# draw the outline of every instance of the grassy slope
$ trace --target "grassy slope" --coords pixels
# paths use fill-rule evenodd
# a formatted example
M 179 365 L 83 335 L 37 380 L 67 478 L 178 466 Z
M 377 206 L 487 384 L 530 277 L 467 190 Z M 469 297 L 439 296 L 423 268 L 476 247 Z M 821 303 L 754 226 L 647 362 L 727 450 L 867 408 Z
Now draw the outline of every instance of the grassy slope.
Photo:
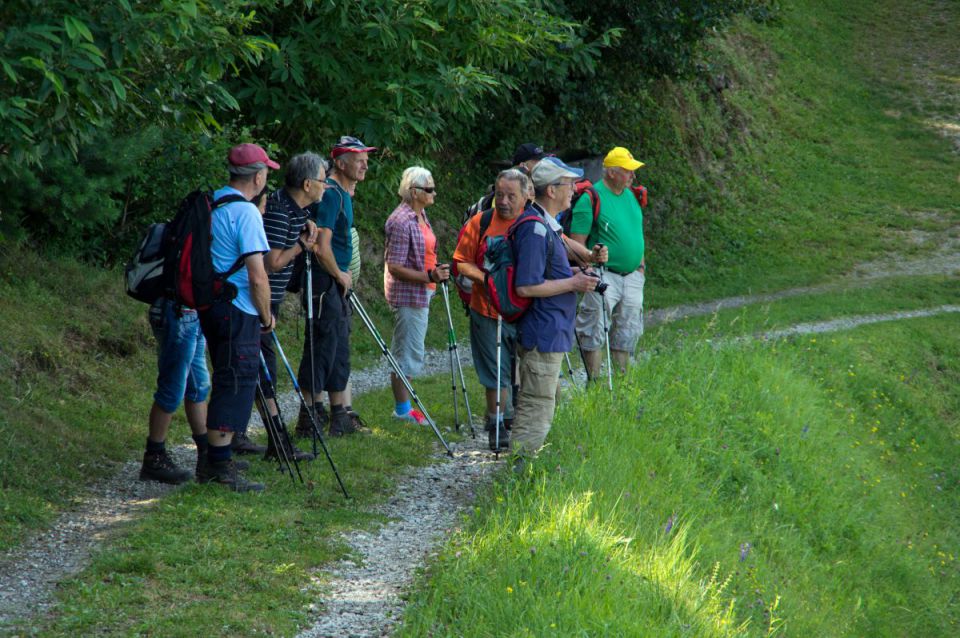
M 65 507 L 85 482 L 113 473 L 145 436 L 145 417 L 154 365 L 143 305 L 130 303 L 118 294 L 119 273 L 102 272 L 67 261 L 48 261 L 22 251 L 5 251 L 0 258 L 0 385 L 5 408 L 0 413 L 0 484 L 3 496 L 0 523 L 0 549 L 10 545 L 30 529 L 46 525 L 59 508 Z
M 556 635 L 762 635 L 781 624 L 787 635 L 950 636 L 960 616 L 954 597 L 960 585 L 955 549 L 960 537 L 957 449 L 960 442 L 960 348 L 948 330 L 956 318 L 919 320 L 860 329 L 849 333 L 717 350 L 698 339 L 667 349 L 635 368 L 614 401 L 603 391 L 564 405 L 551 435 L 552 445 L 524 476 L 503 476 L 428 573 L 429 579 L 415 596 L 402 635 L 513 636 Z
M 651 123 L 649 144 L 673 150 L 659 152 L 647 174 L 653 193 L 683 201 L 680 209 L 661 214 L 655 196 L 651 214 L 651 305 L 658 308 L 686 300 L 777 289 L 819 281 L 849 270 L 852 265 L 888 251 L 911 250 L 893 230 L 920 225 L 932 231 L 957 220 L 957 159 L 946 140 L 930 133 L 927 114 L 916 106 L 913 92 L 921 82 L 904 74 L 925 68 L 902 50 L 917 38 L 932 3 L 795 3 L 784 7 L 782 29 L 743 23 L 737 33 L 714 41 L 710 54 L 713 74 L 726 74 L 734 84 L 719 99 L 694 84 L 661 88 L 678 106 Z M 941 29 L 924 31 L 925 49 L 935 56 L 958 50 Z M 697 191 L 715 190 L 715 202 Z M 956 9 L 945 10 L 956 25 Z
M 859 291 L 842 290 L 686 322 L 644 339 L 657 355 L 638 366 L 616 401 L 602 393 L 568 403 L 557 417 L 551 447 L 524 477 L 504 477 L 431 569 L 413 598 L 403 635 L 736 635 L 741 634 L 915 636 L 954 635 L 958 621 L 957 516 L 960 351 L 955 341 L 956 316 L 860 328 L 852 333 L 715 351 L 700 338 L 751 332 L 785 323 L 956 302 L 957 277 L 926 277 L 879 282 Z M 940 231 L 958 222 L 956 163 L 946 140 L 930 133 L 943 106 L 913 99 L 920 82 L 904 72 L 904 51 L 921 30 L 935 56 L 958 49 L 944 35 L 960 18 L 955 4 L 799 3 L 787 10 L 782 29 L 742 25 L 739 33 L 716 42 L 717 62 L 740 87 L 729 95 L 753 136 L 748 146 L 733 145 L 733 159 L 709 151 L 730 181 L 723 196 L 743 206 L 715 211 L 715 237 L 679 232 L 691 219 L 656 219 L 674 245 L 655 244 L 652 262 L 675 266 L 650 284 L 653 305 L 827 280 L 878 251 L 911 251 L 896 230 L 909 227 Z M 690 87 L 673 87 L 678 105 L 701 114 L 698 144 L 726 150 L 731 142 Z

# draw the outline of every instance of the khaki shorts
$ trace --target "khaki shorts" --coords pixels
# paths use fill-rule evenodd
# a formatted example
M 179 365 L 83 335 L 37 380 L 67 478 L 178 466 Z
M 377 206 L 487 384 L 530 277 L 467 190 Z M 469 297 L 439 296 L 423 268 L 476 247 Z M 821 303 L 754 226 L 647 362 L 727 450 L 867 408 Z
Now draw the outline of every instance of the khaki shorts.
M 603 296 L 593 292 L 586 293 L 583 297 L 576 319 L 576 331 L 579 337 L 581 347 L 587 351 L 595 351 L 604 348 L 604 340 L 601 307 L 601 299 L 606 302 L 608 322 L 610 320 L 610 349 L 620 351 L 633 352 L 643 332 L 643 296 L 645 277 L 641 271 L 635 271 L 625 276 L 610 272 L 604 273 L 604 281 L 609 285 Z

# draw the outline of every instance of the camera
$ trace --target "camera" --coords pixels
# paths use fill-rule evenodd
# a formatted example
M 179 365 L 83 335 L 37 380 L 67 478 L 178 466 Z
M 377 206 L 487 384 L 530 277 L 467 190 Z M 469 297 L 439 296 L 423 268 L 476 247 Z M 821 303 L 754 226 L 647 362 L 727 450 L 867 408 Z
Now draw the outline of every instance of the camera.
M 609 284 L 603 281 L 599 281 L 594 289 L 598 294 L 603 295 Z M 599 275 L 593 272 L 588 272 L 584 269 L 581 271 L 593 278 L 600 279 Z

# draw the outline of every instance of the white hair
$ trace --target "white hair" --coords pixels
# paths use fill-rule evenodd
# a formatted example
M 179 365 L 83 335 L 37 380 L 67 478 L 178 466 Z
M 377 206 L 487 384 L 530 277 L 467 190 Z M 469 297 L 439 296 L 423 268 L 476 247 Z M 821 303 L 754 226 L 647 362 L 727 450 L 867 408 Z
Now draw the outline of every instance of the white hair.
M 398 190 L 398 194 L 403 201 L 410 201 L 412 198 L 411 190 L 415 187 L 420 187 L 427 186 L 432 179 L 432 173 L 427 169 L 420 166 L 413 166 L 408 168 L 403 172 Z

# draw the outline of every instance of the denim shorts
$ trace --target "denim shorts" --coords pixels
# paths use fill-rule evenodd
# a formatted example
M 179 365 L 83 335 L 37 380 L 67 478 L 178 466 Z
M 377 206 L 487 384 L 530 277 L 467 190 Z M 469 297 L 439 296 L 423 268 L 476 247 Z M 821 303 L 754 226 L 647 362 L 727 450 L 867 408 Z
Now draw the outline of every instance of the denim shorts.
M 162 299 L 151 306 L 149 313 L 149 321 L 158 345 L 158 367 L 157 388 L 153 399 L 164 412 L 174 413 L 182 400 L 198 403 L 205 401 L 210 393 L 210 378 L 205 359 L 205 341 L 196 312 L 185 308 L 181 317 L 177 319 L 174 301 Z

